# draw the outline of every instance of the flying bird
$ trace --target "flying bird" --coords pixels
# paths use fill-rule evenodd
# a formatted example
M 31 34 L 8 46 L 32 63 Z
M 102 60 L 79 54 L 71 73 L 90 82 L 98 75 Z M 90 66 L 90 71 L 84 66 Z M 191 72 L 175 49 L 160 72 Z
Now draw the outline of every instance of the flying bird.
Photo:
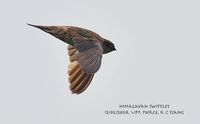
M 86 90 L 93 78 L 95 73 L 98 71 L 101 65 L 102 57 L 103 54 L 106 54 L 115 50 L 116 50 L 114 44 L 110 41 L 102 37 L 96 33 L 87 29 L 71 26 L 46 26 L 27 24 L 33 27 L 38 28 L 42 30 L 47 33 L 48 33 L 64 42 L 68 44 L 68 53 L 70 61 L 70 63 L 68 67 L 68 73 L 69 77 L 68 79 L 70 83 L 70 89 L 72 93 L 79 94 Z

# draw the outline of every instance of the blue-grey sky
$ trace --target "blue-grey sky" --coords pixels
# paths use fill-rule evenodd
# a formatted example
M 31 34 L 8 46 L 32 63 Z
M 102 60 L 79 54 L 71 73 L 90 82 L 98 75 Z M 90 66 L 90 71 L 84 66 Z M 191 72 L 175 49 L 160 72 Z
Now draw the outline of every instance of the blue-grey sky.
M 199 98 L 200 66 L 199 67 L 200 60 L 199 56 L 200 52 L 200 25 L 199 8 L 200 2 L 196 0 L 116 0 L 20 0 L 16 1 L 10 0 L 2 0 L 0 3 L 0 13 L 1 17 L 0 24 L 0 55 L 1 59 L 0 64 L 0 124 L 64 124 L 71 123 L 76 124 L 85 123 L 89 124 L 116 123 L 134 124 L 133 123 L 175 124 L 179 123 L 184 124 L 195 122 L 199 122 L 199 106 L 200 102 Z M 67 70 L 68 63 L 67 45 L 50 35 L 26 25 L 27 23 L 46 25 L 72 25 L 90 29 L 98 33 L 102 36 L 110 40 L 115 44 L 117 51 L 103 56 L 102 66 L 95 76 L 91 84 L 83 94 L 79 95 L 72 95 L 69 89 Z M 105 115 L 104 110 L 119 110 L 118 104 L 156 104 L 158 103 L 170 104 L 173 109 L 177 110 L 181 109 L 185 110 L 185 115 L 160 116 L 146 115 L 133 115 L 129 116 L 123 115 Z

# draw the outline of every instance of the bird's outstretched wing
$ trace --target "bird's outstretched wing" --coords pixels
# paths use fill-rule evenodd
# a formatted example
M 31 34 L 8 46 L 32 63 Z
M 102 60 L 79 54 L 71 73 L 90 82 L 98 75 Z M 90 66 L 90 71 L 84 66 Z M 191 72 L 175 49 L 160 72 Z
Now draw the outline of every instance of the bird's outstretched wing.
M 103 49 L 101 45 L 98 41 L 84 38 L 73 38 L 73 42 L 76 49 L 78 50 L 77 59 L 83 71 L 87 73 L 96 73 L 99 69 L 101 64 L 101 60 L 103 52 Z
M 98 42 L 92 41 L 82 38 L 73 38 L 74 46 L 70 45 L 68 47 L 68 54 L 70 57 L 70 62 L 68 74 L 69 74 L 70 90 L 71 88 L 72 93 L 80 94 L 81 93 L 87 88 L 92 80 L 94 75 L 98 70 L 100 68 L 102 55 L 103 51 L 101 47 Z

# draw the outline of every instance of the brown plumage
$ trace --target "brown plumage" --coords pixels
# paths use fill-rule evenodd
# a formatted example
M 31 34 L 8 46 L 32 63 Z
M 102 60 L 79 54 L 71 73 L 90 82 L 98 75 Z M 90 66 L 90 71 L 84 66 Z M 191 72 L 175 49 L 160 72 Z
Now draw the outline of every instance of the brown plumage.
M 78 62 L 75 58 L 76 53 L 78 53 L 78 51 L 71 45 L 69 45 L 68 48 L 68 54 L 70 57 L 70 62 L 71 62 L 69 66 L 68 65 L 69 71 L 68 69 L 69 79 L 68 77 L 70 84 L 70 91 L 71 89 L 72 93 L 76 93 L 79 94 L 83 92 L 89 85 L 92 80 L 92 79 L 94 75 L 95 74 L 88 74 L 83 71 L 80 66 Z
M 88 87 L 92 80 L 94 75 L 99 69 L 100 68 L 102 55 L 110 52 L 114 50 L 116 50 L 113 43 L 103 38 L 96 33 L 92 31 L 85 29 L 77 27 L 69 26 L 43 26 L 27 24 L 29 25 L 40 29 L 46 32 L 63 41 L 68 44 L 68 52 L 70 63 L 68 67 L 69 68 L 68 72 L 70 85 L 70 90 L 74 93 L 79 94 L 86 90 L 87 86 Z

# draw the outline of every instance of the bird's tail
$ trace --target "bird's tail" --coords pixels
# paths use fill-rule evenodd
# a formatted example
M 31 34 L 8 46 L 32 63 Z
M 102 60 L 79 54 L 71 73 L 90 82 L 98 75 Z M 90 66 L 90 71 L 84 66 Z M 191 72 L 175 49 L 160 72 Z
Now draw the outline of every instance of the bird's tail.
M 94 74 L 88 74 L 82 71 L 80 67 L 80 66 L 77 61 L 73 61 L 75 62 L 71 62 L 69 66 L 69 70 L 68 72 L 69 76 L 70 88 L 73 94 L 74 93 L 79 94 L 86 90 L 89 85 L 91 82 L 93 78 Z

